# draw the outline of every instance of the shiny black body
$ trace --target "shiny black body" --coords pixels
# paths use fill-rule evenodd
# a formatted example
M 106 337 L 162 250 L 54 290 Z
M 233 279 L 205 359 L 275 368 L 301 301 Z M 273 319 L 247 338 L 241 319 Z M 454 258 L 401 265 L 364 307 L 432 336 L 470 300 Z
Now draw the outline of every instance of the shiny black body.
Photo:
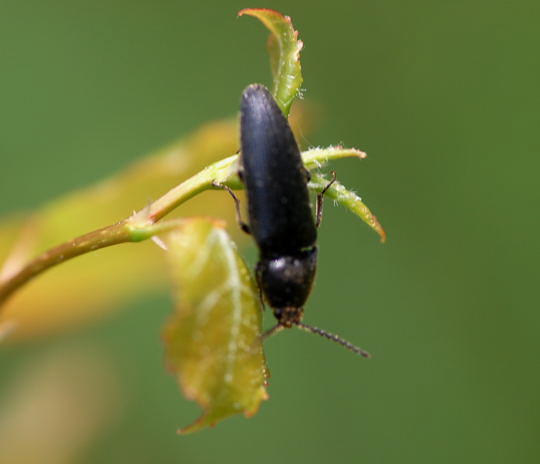
M 243 92 L 241 106 L 241 161 L 240 176 L 246 186 L 249 215 L 249 229 L 259 247 L 260 255 L 257 267 L 257 280 L 262 291 L 280 324 L 288 328 L 302 320 L 303 306 L 309 295 L 315 275 L 317 254 L 316 243 L 317 233 L 307 186 L 309 174 L 303 164 L 297 144 L 288 122 L 268 90 L 263 85 L 251 85 Z

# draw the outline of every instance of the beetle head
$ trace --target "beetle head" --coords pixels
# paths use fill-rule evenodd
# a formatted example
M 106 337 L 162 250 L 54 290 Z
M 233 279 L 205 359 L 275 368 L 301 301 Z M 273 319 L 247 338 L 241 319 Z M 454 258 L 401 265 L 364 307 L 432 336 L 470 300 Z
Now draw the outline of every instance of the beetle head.
M 293 256 L 281 256 L 277 258 L 262 258 L 257 265 L 257 274 L 259 283 L 268 303 L 272 307 L 275 316 L 279 321 L 288 326 L 301 320 L 304 305 L 310 293 L 316 270 L 317 249 L 314 247 L 308 250 L 300 252 Z

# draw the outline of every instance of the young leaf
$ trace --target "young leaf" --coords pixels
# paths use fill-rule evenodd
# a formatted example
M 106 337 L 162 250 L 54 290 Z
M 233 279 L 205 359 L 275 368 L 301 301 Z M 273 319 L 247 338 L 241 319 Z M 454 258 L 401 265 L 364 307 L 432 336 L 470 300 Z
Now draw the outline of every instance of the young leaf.
M 379 222 L 377 218 L 362 201 L 360 197 L 353 192 L 347 189 L 340 183 L 335 181 L 326 192 L 325 196 L 329 197 L 345 207 L 359 217 L 375 231 L 379 234 L 382 243 L 386 242 L 386 233 Z M 311 189 L 320 192 L 329 183 L 329 179 L 321 175 L 313 174 L 309 185 Z
M 247 15 L 252 16 L 260 20 L 271 32 L 268 42 L 272 72 L 274 77 L 273 94 L 283 113 L 287 116 L 294 100 L 298 94 L 303 80 L 300 59 L 300 52 L 304 43 L 298 39 L 298 31 L 295 30 L 289 17 L 271 9 L 253 8 L 240 10 L 238 16 Z
M 302 152 L 302 159 L 305 166 L 308 170 L 319 168 L 325 165 L 328 161 L 354 157 L 361 159 L 365 159 L 367 156 L 365 152 L 355 148 L 347 148 L 340 146 L 331 146 L 327 147 L 316 147 Z
M 262 400 L 266 399 L 265 380 L 266 367 L 260 338 L 262 313 L 257 290 L 249 271 L 224 229 L 222 223 L 202 218 L 185 219 L 179 229 L 165 237 L 176 290 L 176 310 L 165 328 L 164 335 L 168 365 L 177 377 L 186 397 L 198 402 L 205 412 L 194 424 L 178 431 L 182 433 L 189 433 L 214 424 L 229 416 L 242 412 L 248 417 L 256 413 Z

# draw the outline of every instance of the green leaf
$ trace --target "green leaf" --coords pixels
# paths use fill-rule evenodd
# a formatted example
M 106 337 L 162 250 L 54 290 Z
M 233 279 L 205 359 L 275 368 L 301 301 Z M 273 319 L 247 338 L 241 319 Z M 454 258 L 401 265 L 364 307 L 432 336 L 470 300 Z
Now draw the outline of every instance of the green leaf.
M 334 200 L 348 209 L 360 218 L 379 234 L 382 243 L 386 242 L 386 233 L 377 218 L 363 202 L 361 198 L 353 192 L 347 189 L 340 183 L 335 181 L 325 193 L 325 196 Z M 329 182 L 329 179 L 321 175 L 313 174 L 309 185 L 310 189 L 314 190 L 318 192 L 322 191 Z
M 265 380 L 266 366 L 260 337 L 262 320 L 262 312 L 257 290 L 250 273 L 224 229 L 223 222 L 201 218 L 185 219 L 179 229 L 168 234 L 166 240 L 176 291 L 176 310 L 165 328 L 164 337 L 168 364 L 177 377 L 186 397 L 198 402 L 205 412 L 194 424 L 178 431 L 182 433 L 189 433 L 214 424 L 229 416 L 242 412 L 248 417 L 256 413 L 262 400 L 266 399 Z
M 355 148 L 345 148 L 341 146 L 330 146 L 325 148 L 317 147 L 302 152 L 302 159 L 305 167 L 309 170 L 320 168 L 330 161 L 340 159 L 355 157 L 360 159 L 364 159 L 367 157 L 366 153 Z
M 240 10 L 238 16 L 247 15 L 252 16 L 260 20 L 271 32 L 268 42 L 268 46 L 272 71 L 274 79 L 273 88 L 273 94 L 278 104 L 286 116 L 288 115 L 292 104 L 299 92 L 303 81 L 300 59 L 300 54 L 303 44 L 298 38 L 298 33 L 294 28 L 289 17 L 271 9 L 253 8 Z

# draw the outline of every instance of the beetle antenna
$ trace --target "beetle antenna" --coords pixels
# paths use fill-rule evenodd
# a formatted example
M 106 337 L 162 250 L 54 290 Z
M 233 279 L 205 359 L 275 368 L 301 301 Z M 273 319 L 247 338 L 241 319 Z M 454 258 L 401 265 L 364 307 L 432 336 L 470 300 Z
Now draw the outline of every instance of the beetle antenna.
M 360 355 L 365 358 L 370 358 L 372 354 L 356 346 L 335 334 L 326 331 L 320 328 L 313 326 L 308 325 L 301 322 L 298 322 L 294 324 L 301 329 L 321 336 L 337 343 L 343 346 L 354 353 Z
M 261 336 L 261 341 L 265 340 L 271 336 L 281 331 L 285 328 L 282 324 L 278 323 L 277 324 L 264 332 Z

